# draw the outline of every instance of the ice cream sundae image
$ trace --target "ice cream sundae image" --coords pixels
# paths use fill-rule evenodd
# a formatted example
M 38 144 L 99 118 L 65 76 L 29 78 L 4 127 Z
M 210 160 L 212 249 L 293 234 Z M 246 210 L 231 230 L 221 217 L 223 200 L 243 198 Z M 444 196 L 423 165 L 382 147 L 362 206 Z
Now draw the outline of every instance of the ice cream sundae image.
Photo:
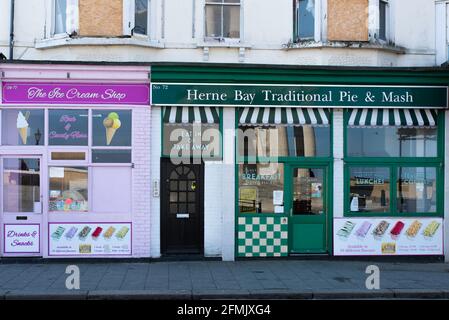
M 17 128 L 23 144 L 26 145 L 27 143 L 28 132 L 29 124 L 27 120 L 28 120 L 29 116 L 29 112 L 26 112 L 25 116 L 20 110 L 17 117 Z
M 104 119 L 103 124 L 106 130 L 106 144 L 109 146 L 116 132 L 121 126 L 121 122 L 117 113 L 116 112 L 112 112 L 108 114 L 108 116 Z

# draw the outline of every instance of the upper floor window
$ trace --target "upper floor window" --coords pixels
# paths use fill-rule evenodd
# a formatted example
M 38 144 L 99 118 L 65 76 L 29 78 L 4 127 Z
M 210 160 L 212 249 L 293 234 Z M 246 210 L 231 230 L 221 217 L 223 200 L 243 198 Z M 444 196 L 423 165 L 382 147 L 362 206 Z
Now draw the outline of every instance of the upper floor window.
M 313 39 L 315 32 L 315 0 L 294 0 L 294 30 L 296 42 L 297 41 L 309 39 Z
M 135 0 L 134 3 L 134 24 L 133 33 L 136 34 L 145 35 L 149 35 L 149 0 Z
M 379 39 L 386 41 L 387 39 L 388 15 L 389 15 L 389 5 L 388 1 L 384 0 L 379 0 Z
M 210 38 L 222 40 L 222 39 L 231 38 L 236 39 L 240 38 L 240 11 L 241 5 L 240 0 L 206 0 L 205 9 L 205 32 L 206 38 Z
M 54 33 L 57 34 L 62 34 L 67 32 L 66 24 L 67 22 L 67 0 L 55 0 L 54 5 L 55 3 L 55 11 L 54 18 L 55 18 L 54 25 Z

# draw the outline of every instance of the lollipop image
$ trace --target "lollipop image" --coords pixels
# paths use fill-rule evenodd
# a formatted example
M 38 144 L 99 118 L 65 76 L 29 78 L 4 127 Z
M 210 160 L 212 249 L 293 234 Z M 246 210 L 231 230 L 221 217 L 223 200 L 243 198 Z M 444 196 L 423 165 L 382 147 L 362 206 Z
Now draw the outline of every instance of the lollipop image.
M 27 120 L 29 116 L 29 112 L 27 112 L 25 117 L 21 111 L 18 113 L 17 120 L 17 128 L 23 144 L 26 145 L 27 143 L 28 130 L 29 124 Z
M 109 146 L 116 132 L 121 126 L 121 122 L 117 113 L 116 112 L 112 112 L 104 119 L 103 124 L 106 130 L 106 144 Z

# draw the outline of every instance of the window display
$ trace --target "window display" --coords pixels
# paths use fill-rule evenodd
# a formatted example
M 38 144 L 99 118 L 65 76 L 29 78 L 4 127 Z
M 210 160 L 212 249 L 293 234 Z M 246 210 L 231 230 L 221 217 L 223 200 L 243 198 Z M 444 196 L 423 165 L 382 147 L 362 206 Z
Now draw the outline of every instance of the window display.
M 284 165 L 279 163 L 269 163 L 265 164 L 260 163 L 256 164 L 239 164 L 239 207 L 240 213 L 278 213 L 281 206 L 283 211 L 284 172 Z
M 437 169 L 433 167 L 398 167 L 397 196 L 397 208 L 399 212 L 418 213 L 436 212 L 437 195 L 436 188 L 436 181 Z
M 75 110 L 65 109 L 63 110 L 49 110 L 49 145 L 68 146 L 88 146 L 88 110 Z
M 49 211 L 56 212 L 84 212 L 88 211 L 88 169 L 85 167 L 49 167 Z
M 131 146 L 132 111 L 128 110 L 93 110 L 92 114 L 93 146 Z
M 379 213 L 385 213 L 390 211 L 390 169 L 386 167 L 350 167 L 349 171 L 350 179 L 350 185 L 349 210 L 352 212 Z

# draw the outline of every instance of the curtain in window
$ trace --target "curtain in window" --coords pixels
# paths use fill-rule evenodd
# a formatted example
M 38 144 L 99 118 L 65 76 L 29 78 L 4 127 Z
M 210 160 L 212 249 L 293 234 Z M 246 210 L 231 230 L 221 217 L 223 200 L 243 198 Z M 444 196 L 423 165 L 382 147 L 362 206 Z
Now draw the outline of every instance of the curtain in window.
M 65 33 L 66 31 L 67 10 L 67 0 L 55 0 L 55 26 L 54 33 L 57 34 Z

